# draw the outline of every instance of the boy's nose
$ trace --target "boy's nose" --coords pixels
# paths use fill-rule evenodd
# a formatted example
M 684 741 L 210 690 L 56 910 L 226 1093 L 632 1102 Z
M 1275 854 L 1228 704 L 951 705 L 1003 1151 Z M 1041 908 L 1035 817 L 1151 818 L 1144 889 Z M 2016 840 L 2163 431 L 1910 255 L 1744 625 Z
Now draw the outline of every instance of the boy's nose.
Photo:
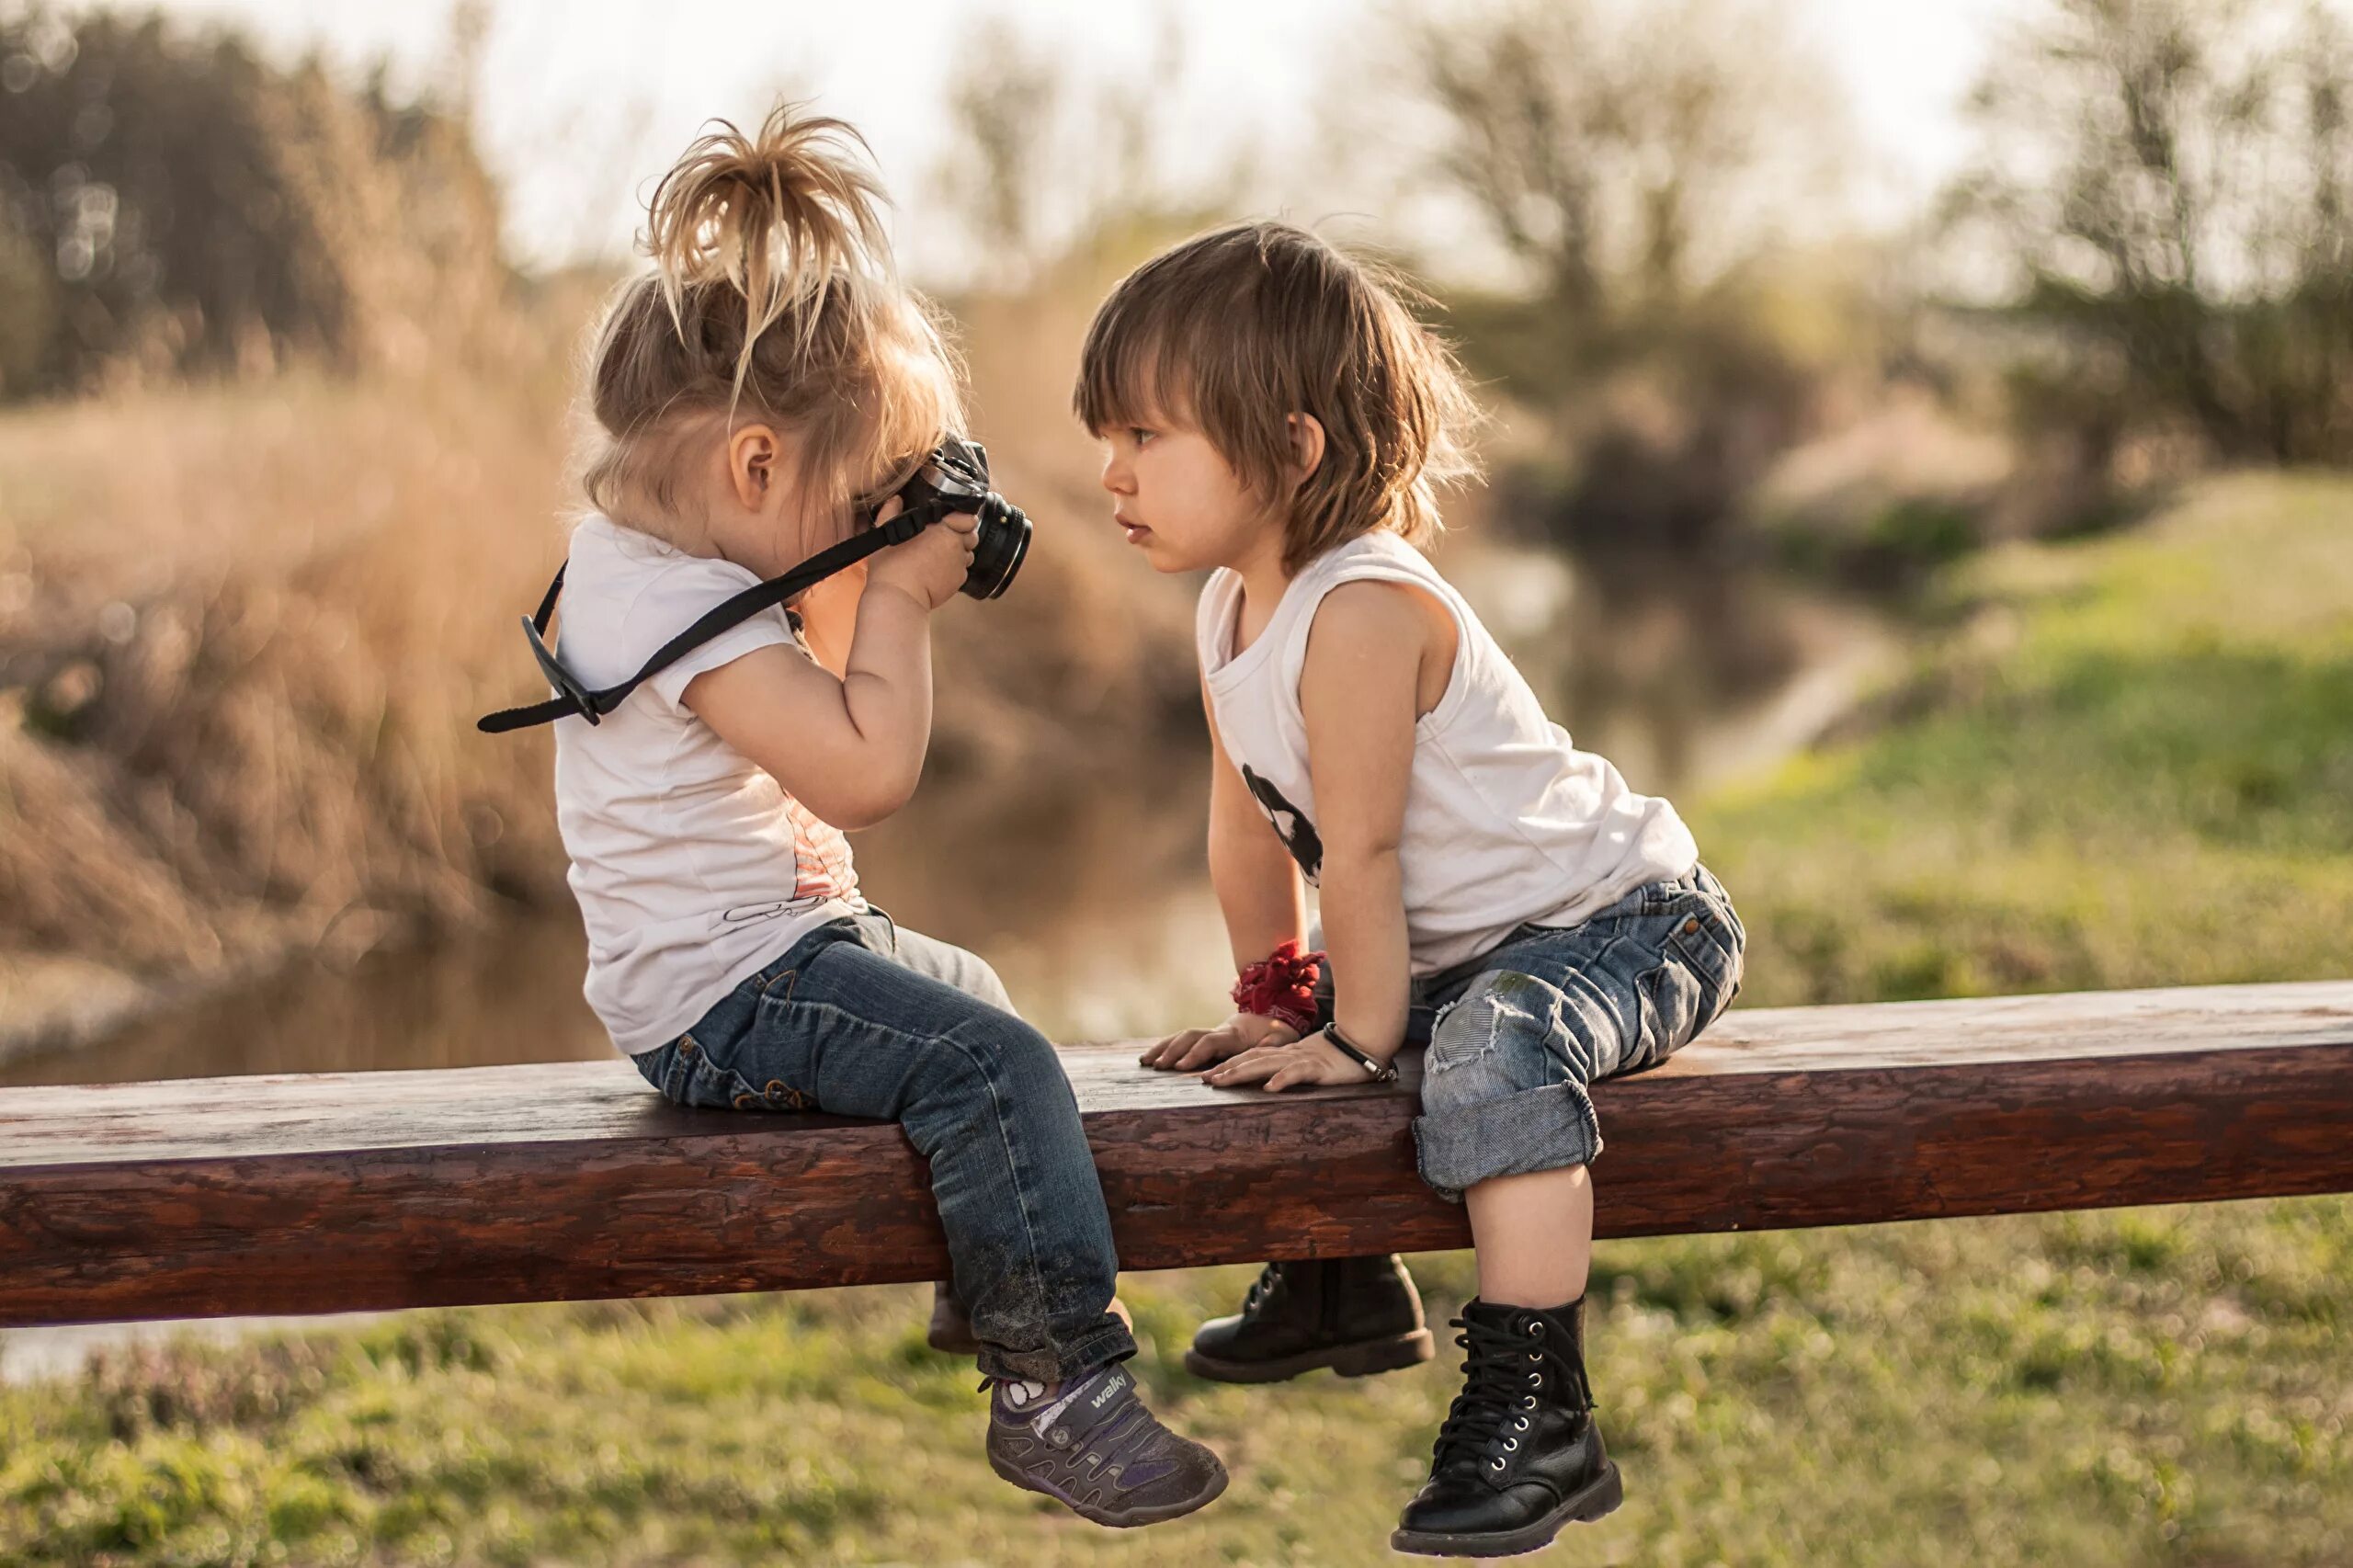
M 1132 493 L 1132 475 L 1117 452 L 1108 453 L 1099 479 L 1104 488 L 1117 495 Z

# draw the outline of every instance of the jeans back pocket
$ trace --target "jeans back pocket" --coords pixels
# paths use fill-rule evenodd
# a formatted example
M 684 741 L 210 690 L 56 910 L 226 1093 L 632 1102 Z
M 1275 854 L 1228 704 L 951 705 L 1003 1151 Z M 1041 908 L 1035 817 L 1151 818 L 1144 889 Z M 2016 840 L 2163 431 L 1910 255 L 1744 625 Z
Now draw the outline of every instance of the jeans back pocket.
M 737 1070 L 713 1060 L 691 1032 L 637 1059 L 641 1071 L 671 1103 L 684 1107 L 748 1110 L 795 1111 L 815 1108 L 810 1096 L 775 1078 L 757 1085 Z

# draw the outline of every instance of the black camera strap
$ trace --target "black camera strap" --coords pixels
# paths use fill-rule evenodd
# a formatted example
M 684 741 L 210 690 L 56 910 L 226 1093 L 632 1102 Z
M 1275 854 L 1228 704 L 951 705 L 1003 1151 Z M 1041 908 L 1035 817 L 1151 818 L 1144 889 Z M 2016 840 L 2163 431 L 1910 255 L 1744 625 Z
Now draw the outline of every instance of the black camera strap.
M 563 585 L 564 569 L 560 568 L 536 613 L 521 621 L 535 658 L 556 696 L 545 701 L 491 713 L 477 721 L 477 730 L 488 733 L 507 733 L 577 714 L 594 725 L 620 704 L 638 686 L 695 647 L 884 548 L 904 542 L 945 513 L 944 507 L 908 510 L 821 552 L 789 572 L 738 593 L 710 609 L 655 652 L 636 673 L 617 685 L 598 690 L 585 688 L 543 641 Z

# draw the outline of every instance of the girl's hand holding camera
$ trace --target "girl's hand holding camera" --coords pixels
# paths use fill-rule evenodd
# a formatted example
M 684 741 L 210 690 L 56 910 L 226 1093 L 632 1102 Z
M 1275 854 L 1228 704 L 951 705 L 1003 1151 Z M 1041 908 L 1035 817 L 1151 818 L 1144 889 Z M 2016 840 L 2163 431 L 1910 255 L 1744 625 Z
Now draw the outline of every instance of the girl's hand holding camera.
M 979 520 L 977 512 L 952 513 L 906 542 L 884 550 L 871 559 L 867 576 L 868 586 L 894 588 L 915 599 L 926 613 L 938 610 L 961 590 L 971 570 L 977 541 Z M 887 523 L 904 509 L 904 503 L 894 495 L 876 515 L 876 527 Z
M 828 824 L 850 831 L 878 824 L 904 805 L 920 778 L 932 721 L 927 618 L 962 587 L 975 550 L 978 516 L 968 512 L 949 515 L 904 543 L 884 548 L 866 562 L 864 586 L 838 672 L 793 648 L 767 646 L 698 676 L 685 690 L 684 702 L 726 742 Z M 831 653 L 840 648 L 840 630 L 829 617 L 820 640 Z M 903 502 L 894 497 L 878 511 L 877 526 L 898 515 Z M 915 619 L 891 607 L 894 597 L 913 601 Z

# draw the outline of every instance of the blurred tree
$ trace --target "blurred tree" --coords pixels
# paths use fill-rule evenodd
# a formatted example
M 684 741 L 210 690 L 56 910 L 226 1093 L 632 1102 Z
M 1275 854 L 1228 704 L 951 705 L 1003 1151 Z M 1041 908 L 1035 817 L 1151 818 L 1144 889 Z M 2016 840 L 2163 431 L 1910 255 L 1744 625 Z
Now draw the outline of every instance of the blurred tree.
M 1249 177 L 1250 139 L 1239 138 L 1236 162 L 1180 173 L 1153 110 L 1154 101 L 1182 92 L 1188 66 L 1180 12 L 1165 3 L 1158 6 L 1153 48 L 1138 74 L 1104 82 L 1082 75 L 1062 40 L 1039 36 L 1003 12 L 983 10 L 967 23 L 951 55 L 947 150 L 930 173 L 931 193 L 969 249 L 966 288 L 1003 298 L 1063 288 L 1095 289 L 1102 275 L 1124 270 L 1169 240 L 1238 213 Z M 1149 93 L 1135 90 L 1138 78 L 1151 84 Z
M 1426 89 L 1448 125 L 1436 165 L 1535 278 L 1548 304 L 1602 328 L 1612 316 L 1679 304 L 1695 286 L 1739 267 L 1769 237 L 1795 182 L 1813 187 L 1839 118 L 1822 102 L 1823 67 L 1800 48 L 1779 15 L 1722 0 L 1682 0 L 1629 10 L 1584 0 L 1506 0 L 1501 4 L 1415 17 L 1408 35 Z
M 1520 290 L 1459 293 L 1452 301 L 1472 365 L 1550 417 L 1561 456 L 1555 473 L 1521 476 L 1529 494 L 1512 510 L 1580 547 L 1699 549 L 1713 541 L 1772 458 L 1808 431 L 1814 371 L 1778 328 L 1774 295 L 1788 280 L 1767 266 L 1794 227 L 1809 238 L 1836 224 L 1843 102 L 1779 12 L 1739 0 L 1692 0 L 1629 8 L 1593 0 L 1491 0 L 1465 6 L 1408 8 L 1392 29 L 1407 77 L 1436 117 L 1428 174 L 1461 199 L 1522 274 Z
M 2353 461 L 2353 33 L 2341 15 L 2309 0 L 2049 0 L 1996 55 L 1971 100 L 1981 140 L 1976 160 L 1947 194 L 1946 212 L 1956 235 L 1974 236 L 2008 284 L 2009 316 L 2028 330 L 2012 374 L 2022 424 L 2075 433 L 2090 463 L 2104 465 L 2121 440 L 2169 426 L 2190 428 L 2223 461 Z
M 953 211 L 961 215 L 977 250 L 976 277 L 997 285 L 1025 281 L 1042 256 L 1050 155 L 1064 112 L 1067 82 L 1051 51 L 1025 38 L 1005 16 L 986 16 L 975 23 L 956 52 L 960 63 L 949 90 L 952 149 L 934 183 Z
M 429 101 L 395 103 L 380 77 L 356 90 L 335 83 L 315 61 L 281 70 L 227 30 L 184 36 L 157 18 L 30 8 L 0 14 L 0 277 L 39 267 L 41 284 L 0 291 L 0 397 L 74 388 L 109 368 L 138 363 L 166 371 L 225 370 L 294 351 L 352 366 L 416 358 L 426 340 L 488 330 L 506 276 L 499 256 L 497 197 L 463 120 Z

